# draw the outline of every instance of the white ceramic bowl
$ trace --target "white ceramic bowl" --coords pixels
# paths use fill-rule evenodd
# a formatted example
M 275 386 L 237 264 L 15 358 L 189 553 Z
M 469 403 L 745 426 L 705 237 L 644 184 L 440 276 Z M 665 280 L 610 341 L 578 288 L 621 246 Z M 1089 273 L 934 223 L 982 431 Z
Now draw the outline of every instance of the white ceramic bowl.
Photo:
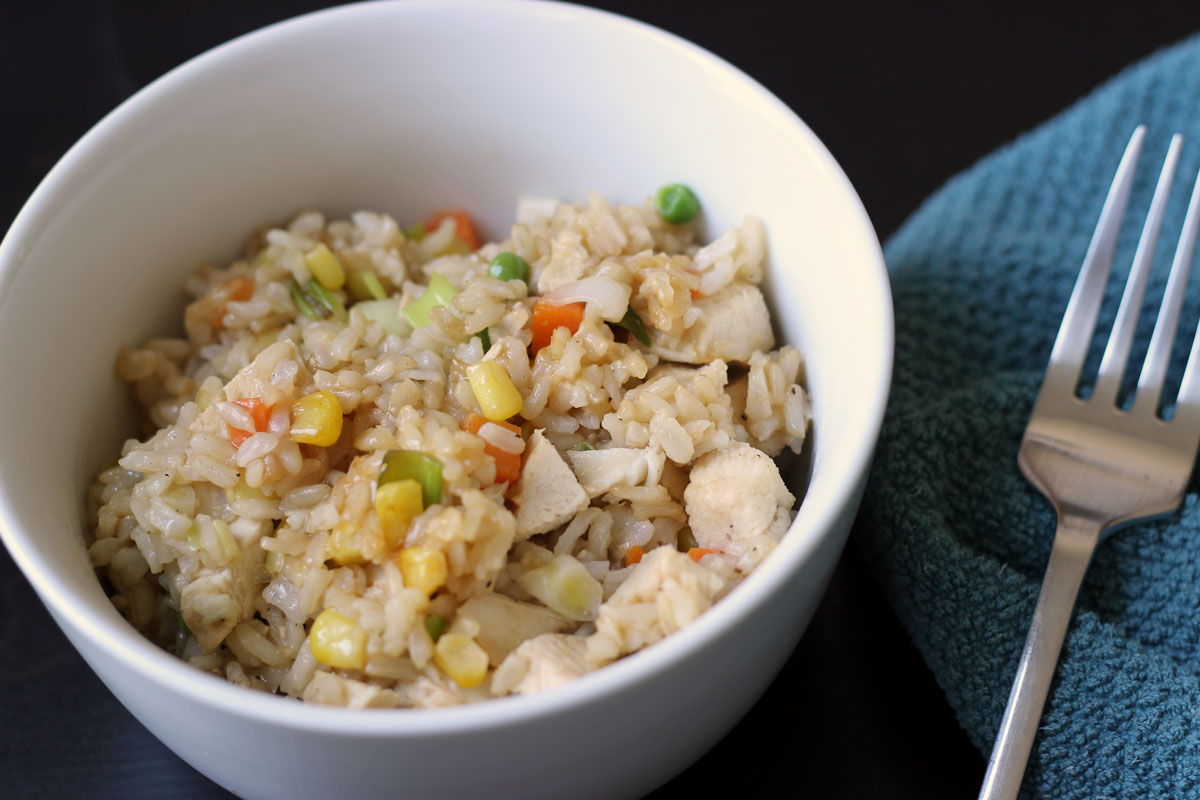
M 712 55 L 663 31 L 604 13 L 551 3 L 416 1 L 344 7 L 303 17 L 231 42 L 177 69 L 131 98 L 80 140 L 37 188 L 0 246 L 0 443 L 0 528 L 4 541 L 62 629 L 110 689 L 146 727 L 198 770 L 244 797 L 632 797 L 645 793 L 685 768 L 730 729 L 767 686 L 795 645 L 821 597 L 856 511 L 885 405 L 892 355 L 891 298 L 876 236 L 852 187 L 825 148 L 792 112 L 753 80 Z M 185 665 L 144 639 L 113 609 L 89 565 L 83 545 L 85 487 L 132 430 L 125 392 L 111 374 L 117 346 L 178 329 L 181 275 L 198 260 L 231 258 L 252 228 L 310 206 L 337 213 L 372 207 L 409 220 L 441 205 L 469 206 L 492 238 L 506 232 L 518 194 L 582 198 L 590 191 L 634 203 L 672 179 L 687 181 L 703 200 L 710 234 L 755 213 L 767 227 L 771 264 L 768 286 L 779 332 L 805 354 L 815 416 L 811 473 L 792 477 L 805 496 L 791 531 L 763 568 L 688 630 L 558 691 L 444 711 L 366 712 L 311 706 L 242 689 Z

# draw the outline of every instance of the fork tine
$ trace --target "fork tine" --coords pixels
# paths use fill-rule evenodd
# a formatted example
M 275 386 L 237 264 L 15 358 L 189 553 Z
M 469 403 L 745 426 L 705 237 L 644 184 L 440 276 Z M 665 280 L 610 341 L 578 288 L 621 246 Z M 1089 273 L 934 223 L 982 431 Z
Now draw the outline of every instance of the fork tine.
M 1176 134 L 1171 140 L 1138 245 L 1110 336 L 1102 358 L 1092 396 L 1096 402 L 1114 403 L 1125 371 L 1148 276 L 1153 259 L 1183 140 L 1182 135 Z
M 1151 339 L 1146 358 L 1139 378 L 1133 413 L 1149 412 L 1157 414 L 1158 407 L 1180 314 L 1183 298 L 1200 227 L 1200 174 L 1198 174 L 1191 195 L 1179 241 L 1172 264 L 1160 312 Z M 1191 397 L 1190 404 L 1196 404 L 1195 395 L 1200 387 L 1193 387 L 1196 381 L 1192 367 L 1200 341 L 1196 341 L 1186 369 L 1188 375 L 1181 388 L 1178 405 L 1182 405 L 1187 397 Z
M 1146 133 L 1145 126 L 1137 126 L 1123 156 L 1103 207 L 1051 353 L 1050 362 L 1043 385 L 1044 389 L 1052 388 L 1058 392 L 1074 392 L 1095 325 L 1106 282 L 1110 271 L 1121 221 L 1127 206 L 1137 162 Z

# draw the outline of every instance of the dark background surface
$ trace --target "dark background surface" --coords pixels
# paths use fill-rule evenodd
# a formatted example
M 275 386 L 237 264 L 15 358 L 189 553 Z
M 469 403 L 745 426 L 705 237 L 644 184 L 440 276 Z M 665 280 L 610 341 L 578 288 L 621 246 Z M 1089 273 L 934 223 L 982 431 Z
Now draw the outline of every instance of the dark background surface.
M 986 8 L 968 3 L 724 4 L 615 2 L 593 3 L 671 30 L 717 53 L 761 81 L 795 110 L 825 142 L 857 188 L 883 241 L 941 183 L 991 150 L 1054 114 L 1133 61 L 1200 29 L 1200 5 L 1180 2 L 1052 4 L 1021 1 Z M 963 734 L 940 691 L 851 547 L 843 558 L 817 615 L 780 677 L 744 721 L 697 765 L 651 796 L 656 800 L 734 793 L 742 797 L 947 798 L 975 797 L 985 760 Z M 317 3 L 279 0 L 179 0 L 161 5 L 118 1 L 18 3 L 0 0 L 0 228 L 5 230 L 32 189 L 71 143 L 123 99 L 170 68 L 236 35 L 321 6 Z M 66 642 L 4 551 L 0 551 L 0 797 L 228 797 L 164 748 L 120 707 Z

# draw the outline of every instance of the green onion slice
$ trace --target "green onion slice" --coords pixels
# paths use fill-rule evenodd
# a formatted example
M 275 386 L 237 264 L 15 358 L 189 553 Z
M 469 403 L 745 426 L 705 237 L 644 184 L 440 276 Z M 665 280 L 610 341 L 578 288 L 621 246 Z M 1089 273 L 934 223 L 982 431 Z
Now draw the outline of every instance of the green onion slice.
M 384 467 L 378 479 L 378 485 L 382 486 L 393 481 L 407 479 L 416 480 L 422 489 L 423 504 L 426 508 L 440 502 L 442 490 L 442 463 L 436 458 L 421 452 L 397 449 L 388 451 L 384 458 Z

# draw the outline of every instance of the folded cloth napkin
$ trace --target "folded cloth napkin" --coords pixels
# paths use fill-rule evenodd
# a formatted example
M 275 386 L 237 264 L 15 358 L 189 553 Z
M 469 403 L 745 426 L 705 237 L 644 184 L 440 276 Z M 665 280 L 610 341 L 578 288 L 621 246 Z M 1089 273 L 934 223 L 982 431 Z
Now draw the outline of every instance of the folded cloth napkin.
M 1106 337 L 1171 133 L 1185 134 L 1183 154 L 1147 293 L 1130 373 L 1135 374 L 1155 317 L 1200 155 L 1200 36 L 1133 66 L 1065 112 L 950 181 L 912 216 L 884 247 L 893 287 L 896 317 L 895 379 L 881 441 L 854 539 L 974 743 L 988 754 L 1005 705 L 1051 547 L 1056 522 L 1052 508 L 1019 474 L 1015 457 L 1063 312 L 1122 151 L 1139 122 L 1149 130 L 1097 334 Z M 1116 533 L 1100 545 L 1084 582 L 1026 775 L 1025 796 L 1064 798 L 1200 797 L 1200 510 L 1194 477 L 1180 513 Z M 1184 361 L 1200 310 L 1200 274 L 1194 274 L 1176 348 L 1176 362 Z M 1091 362 L 1097 364 L 1102 341 L 1094 347 Z

